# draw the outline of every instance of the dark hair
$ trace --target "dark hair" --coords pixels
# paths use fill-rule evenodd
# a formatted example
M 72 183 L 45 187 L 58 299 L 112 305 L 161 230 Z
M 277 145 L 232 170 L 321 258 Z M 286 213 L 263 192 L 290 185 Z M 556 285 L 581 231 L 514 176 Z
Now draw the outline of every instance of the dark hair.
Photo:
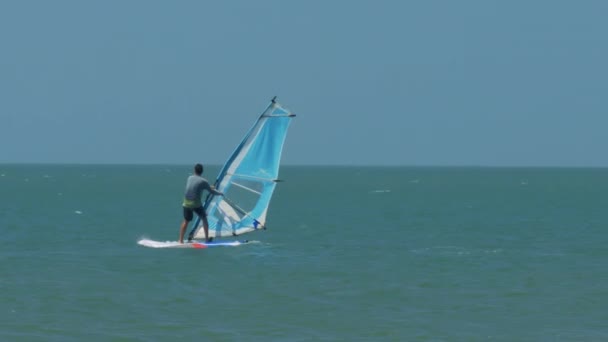
M 197 175 L 201 175 L 203 172 L 203 165 L 199 163 L 195 165 L 194 170 Z

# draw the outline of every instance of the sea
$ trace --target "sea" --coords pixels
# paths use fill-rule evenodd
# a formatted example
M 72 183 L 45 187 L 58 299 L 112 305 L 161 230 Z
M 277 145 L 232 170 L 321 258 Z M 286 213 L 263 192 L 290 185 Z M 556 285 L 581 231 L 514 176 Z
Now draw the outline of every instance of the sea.
M 284 166 L 267 217 L 267 230 L 240 236 L 258 243 L 202 249 L 154 249 L 137 245 L 142 237 L 162 241 L 177 241 L 182 212 L 181 201 L 190 165 L 0 165 L 0 341 L 608 341 L 608 169 L 541 168 L 308 166 Z M 203 174 L 213 182 L 220 167 L 208 166 Z

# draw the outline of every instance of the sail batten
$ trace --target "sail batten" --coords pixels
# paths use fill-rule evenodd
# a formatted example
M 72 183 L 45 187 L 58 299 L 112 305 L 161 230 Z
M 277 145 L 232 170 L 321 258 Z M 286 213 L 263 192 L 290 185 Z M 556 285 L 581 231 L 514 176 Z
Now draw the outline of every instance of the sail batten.
M 223 166 L 215 183 L 215 187 L 226 196 L 220 196 L 210 195 L 206 198 L 204 206 L 208 216 L 210 237 L 234 236 L 264 228 L 269 205 L 277 183 L 281 156 L 284 142 L 290 122 L 295 115 L 281 105 L 273 99 L 264 112 L 260 114 L 258 118 Z M 205 236 L 198 219 L 195 225 L 194 238 L 199 239 Z
M 262 117 L 273 117 L 277 118 L 284 117 L 295 117 L 295 114 L 285 114 L 281 115 L 262 115 Z
M 235 182 L 231 183 L 235 186 L 236 186 L 249 191 L 253 193 L 255 193 L 259 195 L 262 195 L 262 193 L 248 187 L 238 183 Z
M 258 177 L 248 175 L 236 174 L 227 174 L 227 175 L 240 178 L 247 179 L 252 179 L 260 181 L 271 182 L 276 182 L 278 181 L 277 179 Z

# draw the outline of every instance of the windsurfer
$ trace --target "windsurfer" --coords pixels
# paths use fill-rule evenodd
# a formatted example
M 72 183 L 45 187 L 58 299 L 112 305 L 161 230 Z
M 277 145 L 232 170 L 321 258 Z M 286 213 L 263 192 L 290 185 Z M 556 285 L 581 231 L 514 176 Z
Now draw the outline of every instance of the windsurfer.
M 216 195 L 223 196 L 222 192 L 216 190 L 206 179 L 202 177 L 203 169 L 203 164 L 196 164 L 194 168 L 194 175 L 188 176 L 183 204 L 183 221 L 180 228 L 179 242 L 183 243 L 184 234 L 189 223 L 193 217 L 193 213 L 197 214 L 203 223 L 203 227 L 205 236 L 205 241 L 210 242 L 213 238 L 209 238 L 208 229 L 208 224 L 207 215 L 201 202 L 202 192 L 206 190 L 211 193 Z M 187 241 L 191 241 L 191 235 Z

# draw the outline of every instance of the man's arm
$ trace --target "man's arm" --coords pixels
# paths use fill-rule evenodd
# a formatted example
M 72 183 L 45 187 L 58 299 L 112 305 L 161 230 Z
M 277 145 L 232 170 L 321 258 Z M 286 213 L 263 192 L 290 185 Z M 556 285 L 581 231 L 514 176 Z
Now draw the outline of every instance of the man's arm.
M 205 182 L 204 188 L 211 193 L 215 195 L 223 196 L 223 193 L 215 189 L 215 187 L 210 185 L 208 182 Z
M 211 186 L 210 187 L 210 192 L 216 195 L 223 196 L 223 193 L 215 189 L 215 187 Z

